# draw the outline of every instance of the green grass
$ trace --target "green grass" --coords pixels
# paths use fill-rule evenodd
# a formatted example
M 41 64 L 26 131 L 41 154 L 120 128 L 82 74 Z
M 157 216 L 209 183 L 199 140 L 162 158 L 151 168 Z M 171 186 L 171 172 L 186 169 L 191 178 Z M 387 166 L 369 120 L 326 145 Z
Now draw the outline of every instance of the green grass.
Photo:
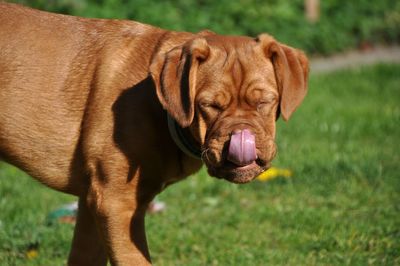
M 273 165 L 290 169 L 295 173 L 291 179 L 279 178 L 266 182 L 256 181 L 242 187 L 208 177 L 204 170 L 192 177 L 167 189 L 158 198 L 167 203 L 167 211 L 161 214 L 147 216 L 149 244 L 155 265 L 400 265 L 400 175 L 399 171 L 400 103 L 400 65 L 382 65 L 311 77 L 309 94 L 304 103 L 289 123 L 278 122 L 278 138 L 279 154 Z M 47 189 L 14 168 L 3 164 L 0 168 L 0 265 L 65 265 L 73 226 L 64 224 L 46 225 L 46 215 L 62 204 L 70 202 L 73 198 Z M 33 245 L 38 245 L 38 256 L 30 260 L 26 258 L 26 251 Z

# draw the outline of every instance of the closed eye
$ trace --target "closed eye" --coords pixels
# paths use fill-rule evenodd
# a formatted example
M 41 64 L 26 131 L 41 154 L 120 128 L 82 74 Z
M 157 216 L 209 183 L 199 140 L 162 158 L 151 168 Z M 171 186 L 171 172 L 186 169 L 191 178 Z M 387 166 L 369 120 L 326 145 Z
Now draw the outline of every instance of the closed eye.
M 270 94 L 265 97 L 264 97 L 258 101 L 257 101 L 256 105 L 257 111 L 262 111 L 267 108 L 270 108 L 277 102 L 278 98 L 277 96 L 273 94 Z
M 255 107 L 257 107 L 265 105 L 272 104 L 277 101 L 278 97 L 278 94 L 273 91 L 268 89 L 263 89 L 257 88 L 247 92 L 246 99 L 247 102 L 251 105 Z
M 266 104 L 270 104 L 276 102 L 278 98 L 275 94 L 270 93 L 270 94 L 267 95 L 258 101 L 258 105 Z
M 221 111 L 223 110 L 223 106 L 221 104 L 214 102 L 203 102 L 199 105 L 204 109 L 213 109 L 217 111 Z

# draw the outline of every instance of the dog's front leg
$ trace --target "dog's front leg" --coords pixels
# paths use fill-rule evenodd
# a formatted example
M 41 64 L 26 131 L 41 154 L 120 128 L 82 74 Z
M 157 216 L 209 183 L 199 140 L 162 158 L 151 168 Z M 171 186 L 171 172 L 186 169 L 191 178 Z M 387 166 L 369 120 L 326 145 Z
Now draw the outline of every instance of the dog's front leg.
M 151 265 L 145 233 L 145 217 L 148 201 L 142 201 L 138 193 L 142 193 L 139 189 L 140 178 L 139 170 L 133 169 L 131 165 L 127 163 L 122 163 L 123 159 L 119 160 L 109 160 L 105 163 L 97 162 L 91 182 L 88 194 L 88 203 L 95 217 L 96 223 L 106 247 L 112 265 Z
M 79 206 L 73 241 L 68 261 L 68 265 L 73 266 L 85 265 L 90 266 L 101 266 L 107 264 L 107 255 L 100 237 L 99 231 L 96 229 L 95 222 L 94 218 L 91 212 L 87 206 L 86 197 L 81 197 L 79 200 Z

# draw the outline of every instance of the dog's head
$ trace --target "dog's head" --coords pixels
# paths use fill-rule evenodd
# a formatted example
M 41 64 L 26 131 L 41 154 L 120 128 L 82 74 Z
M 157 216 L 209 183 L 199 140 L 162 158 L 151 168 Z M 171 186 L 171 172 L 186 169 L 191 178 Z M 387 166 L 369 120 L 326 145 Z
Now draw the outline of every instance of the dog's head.
M 262 34 L 257 38 L 224 36 L 210 34 L 206 36 L 199 36 L 187 41 L 184 45 L 174 48 L 166 53 L 161 53 L 154 58 L 150 68 L 152 77 L 156 85 L 157 95 L 162 105 L 181 127 L 187 127 L 201 146 L 203 159 L 211 175 L 237 183 L 249 182 L 269 166 L 276 153 L 275 136 L 275 124 L 280 114 L 287 121 L 306 95 L 308 74 L 308 61 L 305 55 L 300 51 L 280 43 L 267 34 Z

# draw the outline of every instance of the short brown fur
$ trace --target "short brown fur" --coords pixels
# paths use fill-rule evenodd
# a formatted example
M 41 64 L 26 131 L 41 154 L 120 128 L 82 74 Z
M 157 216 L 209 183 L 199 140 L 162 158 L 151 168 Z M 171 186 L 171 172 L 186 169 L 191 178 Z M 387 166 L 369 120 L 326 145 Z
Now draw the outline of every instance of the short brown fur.
M 168 132 L 167 113 L 188 130 L 202 150 L 202 157 L 211 175 L 238 183 L 248 182 L 267 167 L 275 155 L 275 121 L 279 112 L 287 121 L 307 93 L 308 59 L 299 51 L 279 43 L 265 33 L 256 39 L 234 36 L 222 36 L 206 31 L 197 34 L 169 31 L 131 21 L 90 19 L 47 13 L 12 4 L 0 3 L 0 157 L 22 169 L 47 186 L 79 197 L 79 209 L 72 247 L 68 263 L 72 265 L 105 265 L 108 259 L 115 265 L 149 265 L 150 261 L 144 226 L 144 215 L 149 202 L 168 185 L 184 178 L 200 169 L 202 162 L 184 154 L 177 146 Z M 234 167 L 226 162 L 226 145 L 233 130 L 248 128 L 255 134 L 258 159 L 256 165 L 245 169 Z

